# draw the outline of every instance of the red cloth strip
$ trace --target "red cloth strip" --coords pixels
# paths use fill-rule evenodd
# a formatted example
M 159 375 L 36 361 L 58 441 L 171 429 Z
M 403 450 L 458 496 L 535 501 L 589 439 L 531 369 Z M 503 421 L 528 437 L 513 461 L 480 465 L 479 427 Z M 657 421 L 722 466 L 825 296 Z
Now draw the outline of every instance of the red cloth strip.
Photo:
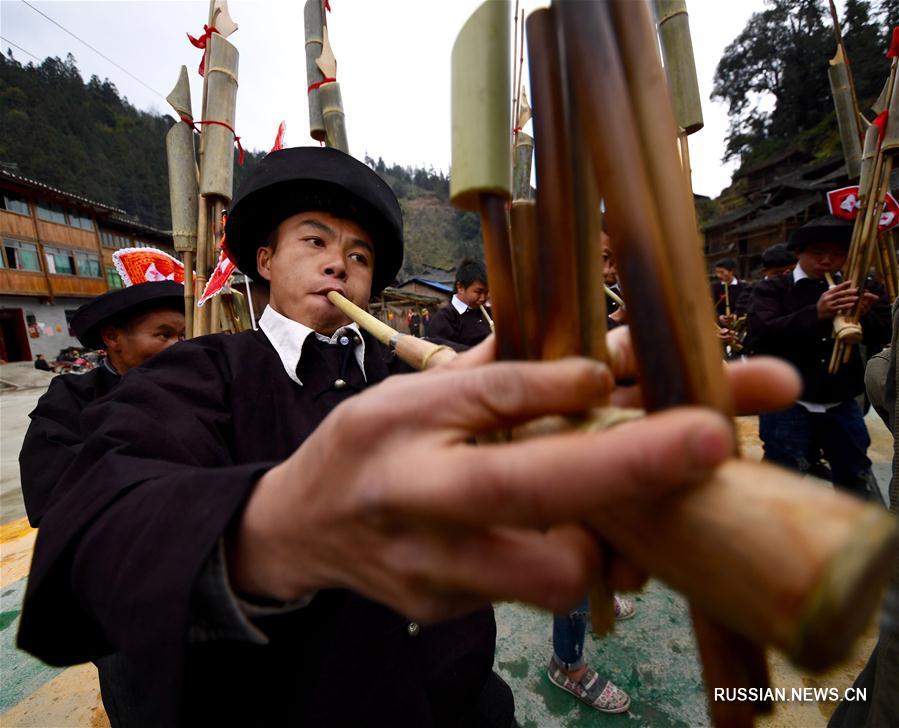
M 891 59 L 899 56 L 899 25 L 893 29 L 892 41 L 889 49 L 886 55 L 886 57 Z
M 324 5 L 325 9 L 327 12 L 331 12 L 331 8 L 330 5 L 329 0 L 325 0 Z
M 307 94 L 327 83 L 336 82 L 337 78 L 324 78 L 322 81 L 311 84 L 307 89 Z
M 181 120 L 190 125 L 195 131 L 199 132 L 195 125 L 212 124 L 222 126 L 228 129 L 234 136 L 234 140 L 237 145 L 239 152 L 239 165 L 243 166 L 245 158 L 245 151 L 242 146 L 240 141 L 241 137 L 237 135 L 235 130 L 228 124 L 222 121 L 212 120 L 196 121 L 182 116 Z
M 286 122 L 282 121 L 279 125 L 274 144 L 269 153 L 283 149 L 284 145 L 284 137 L 286 129 Z
M 217 29 L 204 24 L 204 33 L 198 38 L 194 38 L 188 32 L 187 36 L 192 45 L 197 48 L 203 49 L 204 51 L 198 70 L 200 77 L 204 76 L 206 52 L 207 44 L 213 33 L 218 33 Z
M 878 128 L 878 145 L 881 143 L 884 136 L 888 118 L 888 111 L 886 109 L 876 117 L 872 123 Z

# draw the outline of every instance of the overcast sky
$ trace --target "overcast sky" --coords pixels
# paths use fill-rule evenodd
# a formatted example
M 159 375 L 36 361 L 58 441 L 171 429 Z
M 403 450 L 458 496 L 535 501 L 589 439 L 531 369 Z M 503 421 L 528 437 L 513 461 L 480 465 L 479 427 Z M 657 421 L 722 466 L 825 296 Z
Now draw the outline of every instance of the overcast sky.
M 330 0 L 329 27 L 346 114 L 350 150 L 355 157 L 380 156 L 389 164 L 423 166 L 448 171 L 450 162 L 450 54 L 455 35 L 481 0 Z M 182 63 L 190 70 L 195 115 L 199 117 L 202 80 L 196 73 L 202 51 L 190 45 L 185 34 L 201 35 L 209 2 L 180 0 L 27 1 L 33 6 L 135 76 L 144 86 L 20 0 L 0 0 L 0 32 L 4 54 L 13 43 L 12 53 L 21 62 L 72 53 L 83 76 L 109 78 L 136 108 L 173 114 L 164 98 L 175 84 Z M 270 149 L 280 120 L 286 120 L 288 146 L 313 144 L 308 134 L 302 0 L 230 0 L 230 13 L 240 29 L 229 38 L 239 48 L 240 58 L 236 129 L 247 149 Z M 728 183 L 734 166 L 721 163 L 727 124 L 725 105 L 709 100 L 715 68 L 724 48 L 740 33 L 752 13 L 763 8 L 763 0 L 687 0 L 706 126 L 690 138 L 695 192 L 715 197 Z M 547 4 L 536 0 L 522 0 L 527 12 Z

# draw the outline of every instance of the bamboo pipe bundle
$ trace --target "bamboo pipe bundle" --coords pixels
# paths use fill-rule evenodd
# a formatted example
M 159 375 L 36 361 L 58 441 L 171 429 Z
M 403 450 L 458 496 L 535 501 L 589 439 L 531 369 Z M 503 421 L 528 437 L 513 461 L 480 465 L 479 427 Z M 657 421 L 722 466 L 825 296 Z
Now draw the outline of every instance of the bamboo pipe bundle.
M 621 275 L 626 288 L 652 280 L 658 285 L 640 287 L 646 293 L 631 303 L 629 313 L 645 398 L 651 410 L 688 403 L 704 404 L 729 414 L 731 406 L 714 337 L 705 325 L 711 313 L 690 207 L 691 202 L 674 145 L 675 123 L 667 104 L 662 69 L 653 68 L 652 33 L 646 34 L 646 22 L 634 22 L 633 5 L 613 2 L 614 26 L 606 3 L 556 5 L 561 14 L 574 96 L 585 119 L 603 119 L 603 129 L 587 137 L 596 179 L 606 200 L 609 225 Z M 702 489 L 714 497 L 736 496 L 730 503 L 720 502 L 713 508 L 684 506 L 654 509 L 666 524 L 705 539 L 711 533 L 733 542 L 733 532 L 754 531 L 749 521 L 756 517 L 782 519 L 784 504 L 765 503 L 747 477 L 781 480 L 776 490 L 801 509 L 808 506 L 798 479 L 763 466 L 738 464 L 726 471 L 733 479 L 724 489 L 713 484 Z M 765 665 L 761 653 L 747 645 L 746 639 L 785 647 L 785 643 L 749 629 L 748 623 L 733 619 L 703 593 L 700 583 L 679 586 L 705 612 L 740 634 L 735 634 L 698 615 L 696 625 L 709 688 L 765 684 Z M 627 534 L 597 529 L 628 557 L 638 545 L 625 543 L 632 535 L 659 558 L 657 530 L 646 527 L 642 515 L 630 517 L 614 508 L 607 519 L 632 530 Z M 877 572 L 896 537 L 894 523 L 882 523 L 884 540 L 866 554 L 862 578 L 854 582 L 870 611 L 877 596 L 866 579 Z M 820 518 L 837 528 L 845 509 L 854 510 L 858 505 L 832 493 L 812 507 Z M 742 725 L 752 723 L 752 707 L 710 703 L 717 725 Z M 712 537 L 701 568 L 716 569 L 722 565 Z M 844 545 L 865 534 L 867 527 L 853 516 L 854 524 L 844 532 Z M 815 648 L 795 644 L 787 649 L 799 662 L 810 660 Z M 738 588 L 723 587 L 716 590 L 738 610 Z M 740 660 L 720 660 L 721 645 L 733 647 Z M 653 354 L 660 349 L 666 352 L 666 370 L 660 370 Z M 832 565 L 841 559 L 838 547 L 823 559 Z M 795 524 L 781 522 L 785 532 L 797 535 Z M 729 536 L 714 521 L 718 518 L 727 519 Z M 761 569 L 755 576 L 761 580 L 776 578 Z M 621 39 L 623 60 L 618 56 L 616 35 Z M 854 610 L 858 604 L 849 600 L 841 608 Z M 799 630 L 821 635 L 806 623 Z M 664 565 L 656 563 L 649 572 L 658 574 Z M 602 179 L 616 179 L 604 190 Z M 684 502 L 690 502 L 693 492 L 684 495 Z
M 633 563 L 690 596 L 702 610 L 718 615 L 748 639 L 780 648 L 802 666 L 819 669 L 840 658 L 867 621 L 877 599 L 878 587 L 899 543 L 895 521 L 882 510 L 773 466 L 733 460 L 722 465 L 710 479 L 696 488 L 649 503 L 638 503 L 589 515 L 589 522 Z M 415 369 L 424 370 L 451 360 L 457 355 L 452 350 L 396 331 L 333 291 L 327 297 L 336 306 Z M 535 423 L 528 433 L 555 434 L 562 430 L 590 431 L 606 427 L 606 412 L 593 411 L 579 421 L 571 418 Z
M 316 85 L 321 83 L 325 77 L 316 62 L 322 53 L 324 20 L 324 12 L 322 0 L 306 0 L 304 12 L 306 74 L 310 135 L 317 141 L 324 142 L 327 136 L 323 118 L 319 89 Z
M 679 401 L 672 401 L 668 394 L 661 404 L 649 399 L 649 408 L 679 404 L 705 404 L 732 415 L 731 397 L 721 373 L 720 348 L 706 325 L 710 303 L 699 256 L 692 199 L 676 149 L 677 125 L 668 103 L 668 86 L 654 50 L 655 39 L 645 8 L 611 2 L 594 15 L 603 26 L 602 9 L 608 8 L 604 30 L 614 32 L 606 52 L 614 53 L 616 44 L 621 57 L 615 59 L 621 69 L 622 96 L 611 96 L 627 107 L 629 98 L 633 110 L 634 154 L 630 160 L 632 167 L 642 167 L 646 178 L 642 194 L 632 199 L 650 200 L 656 217 L 655 237 L 639 246 L 644 255 L 654 255 L 658 279 L 679 283 L 680 291 L 667 301 L 679 345 L 676 349 L 687 368 L 675 381 L 656 371 L 650 375 L 671 384 L 690 387 Z M 746 644 L 744 639 L 708 620 L 701 610 L 692 611 L 701 653 L 705 658 L 706 681 L 711 699 L 715 687 L 732 687 L 749 684 L 767 684 L 767 671 L 762 650 Z M 716 705 L 713 700 L 709 705 L 718 724 L 751 724 L 753 711 L 767 709 L 767 705 Z M 618 213 L 611 198 L 607 198 L 612 241 L 615 248 L 616 226 L 613 222 Z M 625 290 L 640 283 L 638 278 L 625 276 L 619 265 Z M 610 178 L 609 170 L 595 166 L 597 183 Z M 717 659 L 721 645 L 728 645 L 732 654 L 729 660 Z M 633 330 L 639 327 L 634 305 L 628 311 Z M 628 257 L 639 260 L 636 245 Z M 596 115 L 596 108 L 587 108 L 591 116 Z M 576 13 L 566 8 L 569 19 Z M 648 309 L 642 321 L 650 317 Z M 638 14 L 647 15 L 642 22 Z
M 879 254 L 878 226 L 890 184 L 895 154 L 899 152 L 899 123 L 894 117 L 891 124 L 889 118 L 881 144 L 876 127 L 867 131 L 862 173 L 865 187 L 860 186 L 860 209 L 854 225 L 852 240 L 846 265 L 847 277 L 859 291 L 859 299 L 846 321 L 858 325 L 860 317 L 864 288 L 874 257 Z M 852 328 L 839 327 L 836 317 L 834 323 L 834 336 L 836 340 L 828 370 L 832 374 L 851 359 L 852 348 L 860 338 Z M 899 60 L 893 56 L 886 88 L 888 93 L 885 102 L 888 110 L 899 117 L 899 75 L 897 71 Z M 873 158 L 866 156 L 869 149 L 869 136 L 875 140 L 871 144 L 874 148 Z
M 399 358 L 417 370 L 425 370 L 455 358 L 456 353 L 447 346 L 439 345 L 397 331 L 354 304 L 336 291 L 331 291 L 326 295 L 330 302 L 339 309 L 350 319 L 396 353 Z
M 510 89 L 508 20 L 511 7 L 508 0 L 495 0 L 481 5 L 468 20 L 457 37 L 452 50 L 452 168 L 450 196 L 455 207 L 480 213 L 495 324 L 498 334 L 498 355 L 504 359 L 522 358 L 523 346 L 511 254 L 511 241 L 508 203 L 511 197 L 511 152 L 509 142 L 509 109 L 507 101 Z

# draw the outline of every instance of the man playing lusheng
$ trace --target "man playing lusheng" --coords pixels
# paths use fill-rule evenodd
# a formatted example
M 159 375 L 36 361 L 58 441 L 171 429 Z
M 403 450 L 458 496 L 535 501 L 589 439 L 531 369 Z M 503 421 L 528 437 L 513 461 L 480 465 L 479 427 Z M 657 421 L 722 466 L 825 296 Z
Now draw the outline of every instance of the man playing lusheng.
M 827 372 L 834 344 L 832 333 L 833 318 L 840 313 L 848 313 L 859 299 L 858 289 L 841 280 L 839 272 L 846 261 L 853 225 L 829 216 L 811 221 L 791 234 L 789 246 L 799 259 L 791 274 L 770 277 L 755 285 L 750 306 L 749 329 L 755 352 L 781 357 L 794 364 L 802 375 L 804 386 L 800 397 L 789 410 L 762 413 L 759 426 L 766 459 L 805 472 L 810 468 L 809 454 L 821 449 L 831 468 L 834 484 L 866 498 L 869 492 L 871 462 L 866 455 L 870 440 L 861 411 L 854 398 L 864 391 L 864 368 L 861 356 L 856 346 L 848 363 L 842 365 L 834 375 Z M 890 337 L 890 309 L 886 297 L 867 290 L 862 295 L 860 320 L 866 344 L 877 352 Z M 830 289 L 825 279 L 829 273 L 840 283 Z
M 544 363 L 493 363 L 492 339 L 443 370 L 384 379 L 397 367 L 373 339 L 348 322 L 325 296 L 334 289 L 361 305 L 393 279 L 402 261 L 402 222 L 396 197 L 368 167 L 330 148 L 273 151 L 245 181 L 227 222 L 227 239 L 239 267 L 269 282 L 271 295 L 258 332 L 201 337 L 161 353 L 83 414 L 83 429 L 91 434 L 39 533 L 19 634 L 19 645 L 53 664 L 68 664 L 112 653 L 121 657 L 127 725 L 464 726 L 512 724 L 511 710 L 482 710 L 491 681 L 495 630 L 490 601 L 515 598 L 561 612 L 581 598 L 598 566 L 598 545 L 586 528 L 574 525 L 608 504 L 656 496 L 702 479 L 732 451 L 730 426 L 718 415 L 691 408 L 657 414 L 602 434 L 573 433 L 522 443 L 471 446 L 471 437 L 549 413 L 575 413 L 610 395 L 613 375 L 597 362 L 573 359 Z M 776 407 L 795 396 L 798 383 L 786 366 L 761 360 L 731 373 L 736 399 Z M 633 376 L 625 333 L 609 342 L 622 376 Z M 635 570 L 616 560 L 608 571 L 612 588 L 634 586 Z M 630 403 L 631 389 L 612 392 L 615 402 Z
M 83 375 L 67 374 L 56 377 L 30 414 L 31 421 L 19 456 L 22 490 L 29 521 L 34 528 L 39 525 L 52 493 L 61 477 L 80 451 L 83 438 L 79 425 L 81 412 L 89 404 L 112 390 L 125 373 L 184 337 L 184 293 L 182 284 L 169 281 L 143 283 L 103 294 L 80 307 L 72 320 L 72 326 L 81 344 L 90 349 L 105 349 L 107 355 L 96 368 Z
M 485 339 L 491 333 L 490 324 L 485 318 L 482 308 L 485 304 L 488 296 L 487 274 L 482 262 L 470 259 L 464 259 L 456 270 L 454 286 L 454 294 L 450 302 L 431 316 L 427 332 L 429 337 L 445 340 L 466 346 L 475 346 Z

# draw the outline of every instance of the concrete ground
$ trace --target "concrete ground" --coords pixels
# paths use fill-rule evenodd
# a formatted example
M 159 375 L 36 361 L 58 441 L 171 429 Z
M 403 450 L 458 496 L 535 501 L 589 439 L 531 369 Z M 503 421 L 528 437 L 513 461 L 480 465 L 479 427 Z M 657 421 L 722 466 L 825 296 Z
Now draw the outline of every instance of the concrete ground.
M 550 683 L 545 672 L 552 651 L 550 614 L 518 604 L 497 605 L 498 640 L 495 668 L 508 681 L 515 695 L 517 720 L 525 728 L 575 728 L 593 726 L 699 727 L 709 724 L 699 665 L 685 600 L 660 583 L 652 580 L 640 594 L 634 596 L 639 611 L 634 618 L 620 624 L 614 633 L 599 641 L 588 632 L 585 651 L 590 664 L 632 694 L 632 710 L 620 716 L 604 715 L 587 708 Z M 46 387 L 44 382 L 35 387 L 29 373 L 23 373 L 16 388 L 2 389 L 0 395 L 0 726 L 105 726 L 109 724 L 99 700 L 95 668 L 89 664 L 66 669 L 51 668 L 15 649 L 15 636 L 35 533 L 26 523 L 19 484 L 17 456 L 28 422 L 27 416 Z M 778 655 L 769 655 L 772 685 L 785 688 L 820 687 L 848 688 L 866 661 L 877 636 L 873 623 L 846 662 L 823 675 L 810 675 L 797 670 Z M 824 725 L 836 706 L 835 702 L 778 704 L 773 715 L 758 721 L 765 728 L 804 728 Z M 891 470 L 892 437 L 873 412 L 866 420 L 872 436 L 871 454 L 880 485 L 885 491 Z M 761 457 L 756 418 L 739 418 L 738 425 L 744 456 L 756 459 Z M 9 381 L 9 373 L 0 371 L 0 381 Z

